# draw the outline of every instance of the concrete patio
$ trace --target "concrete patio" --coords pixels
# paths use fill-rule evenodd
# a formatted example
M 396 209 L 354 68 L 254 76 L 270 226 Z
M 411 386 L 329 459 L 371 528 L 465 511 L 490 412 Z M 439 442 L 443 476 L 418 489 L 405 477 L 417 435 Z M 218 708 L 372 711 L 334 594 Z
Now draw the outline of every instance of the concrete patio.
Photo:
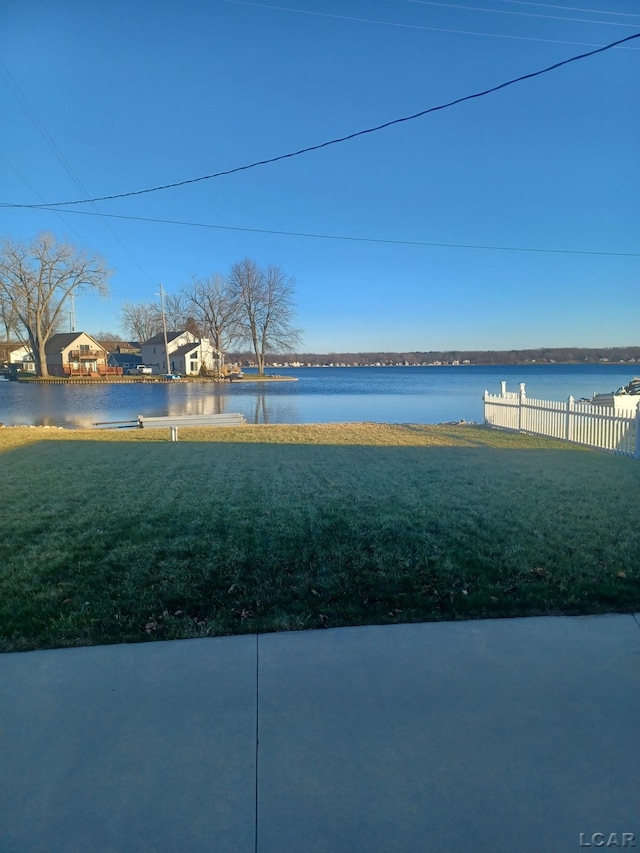
M 629 614 L 584 617 L 550 617 L 370 627 L 18 653 L 0 656 L 0 852 L 5 853 L 163 853 L 189 851 L 296 853 L 359 851 L 572 852 L 584 848 L 640 848 L 640 618 Z

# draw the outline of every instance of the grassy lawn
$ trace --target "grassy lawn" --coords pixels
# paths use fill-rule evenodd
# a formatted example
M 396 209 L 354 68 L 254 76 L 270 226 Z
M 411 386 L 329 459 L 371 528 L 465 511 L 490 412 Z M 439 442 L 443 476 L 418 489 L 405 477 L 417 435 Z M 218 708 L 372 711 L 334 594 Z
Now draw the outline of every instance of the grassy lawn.
M 0 651 L 350 625 L 500 616 L 640 610 L 640 463 L 541 439 L 472 427 L 399 426 L 355 424 L 180 429 L 180 442 L 168 442 L 168 430 L 79 431 L 0 428 L 0 476 L 6 498 L 0 524 Z

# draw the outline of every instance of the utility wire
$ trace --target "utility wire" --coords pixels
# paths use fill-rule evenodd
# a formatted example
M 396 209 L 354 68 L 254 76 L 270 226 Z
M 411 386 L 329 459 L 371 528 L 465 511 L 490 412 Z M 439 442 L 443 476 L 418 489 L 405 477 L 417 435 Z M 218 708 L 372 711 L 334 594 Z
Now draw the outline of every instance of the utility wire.
M 52 136 L 31 105 L 28 99 L 2 59 L 0 57 L 0 72 L 4 77 L 6 83 L 62 166 L 85 197 L 87 203 L 91 203 L 97 215 L 102 216 L 94 201 L 89 198 L 89 193 L 79 177 L 73 169 Z M 110 232 L 128 256 L 146 277 L 152 280 L 149 274 L 132 254 L 108 221 L 102 217 L 104 225 Z M 43 201 L 41 194 L 31 187 Z M 24 181 L 28 183 L 24 177 L 20 175 Z
M 18 176 L 33 192 L 37 196 L 39 197 L 44 205 L 47 204 L 46 200 L 42 195 L 1 151 L 0 156 L 5 162 Z M 64 218 L 65 214 L 74 211 L 65 211 L 64 215 L 60 210 L 54 209 L 55 214 L 56 214 L 65 227 L 71 230 L 81 242 L 86 244 L 86 241 L 79 232 L 74 229 Z
M 433 32 L 467 35 L 513 40 L 582 46 L 601 46 L 597 43 L 588 43 L 580 41 L 572 41 L 529 36 L 524 36 L 483 32 L 405 23 L 351 16 L 279 6 L 269 4 L 252 2 L 252 0 L 222 0 L 224 2 L 260 8 L 341 20 L 407 29 L 414 29 Z M 635 48 L 620 48 L 624 50 L 638 50 Z M 576 18 L 566 19 L 576 21 Z
M 536 2 L 532 2 L 529 0 L 498 0 L 498 2 L 510 3 L 518 5 L 542 7 L 545 8 L 558 9 L 564 11 L 575 11 L 611 15 L 640 18 L 640 14 L 628 13 L 605 10 L 598 10 L 563 6 L 559 5 Z
M 505 246 L 448 243 L 361 237 L 342 235 L 286 231 L 223 225 L 117 214 L 97 214 L 91 211 L 69 210 L 65 213 L 89 216 L 98 215 L 125 220 L 160 224 L 177 225 L 190 227 L 284 236 L 393 245 L 402 245 L 427 247 L 539 253 L 619 257 L 640 257 L 640 252 L 616 252 Z M 42 205 L 36 208 L 55 212 L 56 208 Z M 15 206 L 1 203 L 0 207 L 11 208 Z
M 407 116 L 386 122 L 376 126 L 295 151 L 212 174 L 144 189 L 92 198 L 87 198 L 61 202 L 49 203 L 49 208 L 91 203 L 152 193 L 226 176 L 298 156 L 351 140 L 358 137 L 373 133 L 398 124 L 414 120 L 428 114 L 446 109 L 464 102 L 482 97 L 528 79 L 532 79 L 572 63 L 606 51 L 640 37 L 639 32 L 586 53 L 574 56 L 537 71 L 513 78 L 501 84 Z M 40 205 L 4 203 L 4 206 L 19 208 L 36 208 Z
M 438 2 L 438 0 L 401 0 L 404 2 L 420 5 L 444 7 L 451 9 L 461 9 L 479 12 L 484 12 L 508 15 L 522 16 L 565 21 L 580 23 L 585 23 L 633 28 L 638 25 L 635 23 L 591 20 L 528 12 L 523 12 L 499 9 L 491 9 L 483 7 L 478 7 L 442 2 Z

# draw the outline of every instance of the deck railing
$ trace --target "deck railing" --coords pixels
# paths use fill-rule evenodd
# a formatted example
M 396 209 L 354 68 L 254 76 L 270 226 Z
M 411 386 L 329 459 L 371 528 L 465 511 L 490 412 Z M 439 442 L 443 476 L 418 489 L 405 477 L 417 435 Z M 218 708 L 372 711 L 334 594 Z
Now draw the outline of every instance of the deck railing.
M 123 375 L 123 368 L 119 367 L 114 367 L 102 365 L 98 365 L 97 369 L 90 369 L 86 367 L 75 367 L 68 365 L 63 365 L 62 370 L 62 375 L 73 377 L 92 376 L 118 376 Z
M 75 349 L 69 351 L 69 358 L 72 360 L 93 360 L 97 358 L 105 359 L 107 355 L 106 351 L 99 349 L 100 350 L 92 349 Z

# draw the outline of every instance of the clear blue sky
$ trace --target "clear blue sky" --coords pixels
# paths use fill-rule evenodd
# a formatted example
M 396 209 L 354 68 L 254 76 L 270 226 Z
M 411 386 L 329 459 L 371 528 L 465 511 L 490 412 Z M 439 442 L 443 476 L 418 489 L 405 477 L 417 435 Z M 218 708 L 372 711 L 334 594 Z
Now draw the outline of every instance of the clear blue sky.
M 0 136 L 1 202 L 56 202 L 84 197 L 61 158 L 92 197 L 125 192 L 209 174 L 309 146 L 476 92 L 640 31 L 640 8 L 635 0 L 571 0 L 523 3 L 512 0 L 463 0 L 435 3 L 399 0 L 275 0 L 270 4 L 201 0 L 86 3 L 82 0 L 3 0 L 0 44 L 3 130 Z M 631 253 L 640 253 L 639 106 L 640 44 L 639 40 L 487 96 L 335 146 L 230 176 L 157 193 L 98 203 L 102 213 L 224 226 L 389 240 Z M 639 258 L 445 248 L 309 238 L 101 218 L 77 214 L 0 208 L 0 235 L 27 240 L 44 229 L 102 254 L 114 272 L 109 300 L 86 297 L 76 300 L 77 329 L 118 332 L 121 303 L 153 299 L 160 283 L 174 293 L 194 274 L 224 273 L 243 256 L 280 266 L 297 281 L 298 324 L 304 329 L 303 352 L 639 345 Z M 74 209 L 95 212 L 89 204 Z

